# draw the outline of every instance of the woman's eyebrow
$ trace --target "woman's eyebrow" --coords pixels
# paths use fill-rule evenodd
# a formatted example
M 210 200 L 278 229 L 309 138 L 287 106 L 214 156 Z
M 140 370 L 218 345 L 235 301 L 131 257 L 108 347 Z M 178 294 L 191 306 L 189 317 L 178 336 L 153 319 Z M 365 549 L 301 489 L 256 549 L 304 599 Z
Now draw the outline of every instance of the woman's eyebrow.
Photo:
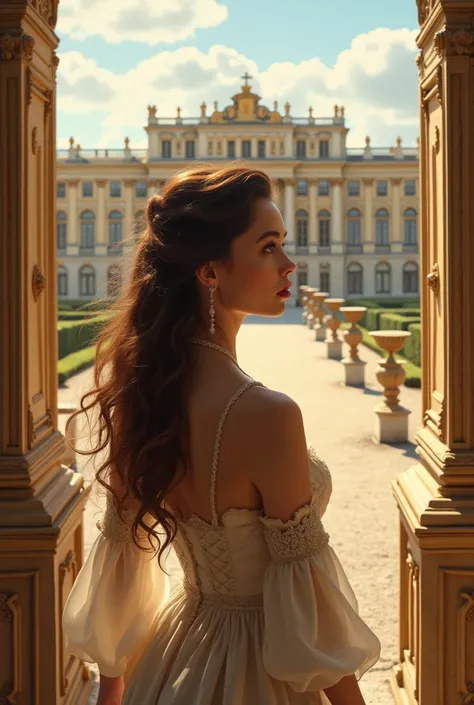
M 266 231 L 258 237 L 257 242 L 258 242 L 270 236 L 275 236 L 279 238 L 281 237 L 281 233 L 278 231 Z M 286 231 L 283 236 L 283 240 L 286 237 L 287 233 Z

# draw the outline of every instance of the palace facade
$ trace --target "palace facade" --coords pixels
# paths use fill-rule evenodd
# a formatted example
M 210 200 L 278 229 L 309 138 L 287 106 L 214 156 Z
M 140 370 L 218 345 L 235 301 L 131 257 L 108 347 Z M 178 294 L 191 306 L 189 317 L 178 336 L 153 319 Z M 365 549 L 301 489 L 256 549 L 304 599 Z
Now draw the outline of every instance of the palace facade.
M 162 188 L 165 181 L 177 171 L 196 161 L 220 164 L 235 160 L 247 162 L 266 171 L 275 183 L 278 204 L 282 211 L 287 229 L 286 251 L 297 262 L 291 303 L 295 304 L 299 285 L 307 283 L 340 298 L 378 297 L 415 297 L 419 291 L 418 234 L 418 148 L 405 148 L 399 138 L 391 148 L 373 148 L 369 137 L 363 149 L 346 148 L 347 129 L 344 108 L 335 105 L 333 117 L 314 117 L 311 107 L 306 118 L 293 117 L 288 102 L 281 114 L 275 101 L 272 110 L 260 104 L 260 97 L 253 93 L 246 73 L 241 92 L 233 96 L 231 104 L 220 111 L 216 102 L 209 116 L 205 102 L 200 107 L 200 118 L 184 118 L 179 107 L 175 118 L 161 118 L 155 105 L 148 106 L 148 149 L 134 151 L 126 137 L 123 149 L 84 149 L 71 138 L 69 150 L 59 150 L 57 156 L 57 220 L 58 294 L 61 299 L 88 299 L 116 295 L 130 262 L 127 254 L 137 232 L 143 227 L 143 212 L 147 199 Z

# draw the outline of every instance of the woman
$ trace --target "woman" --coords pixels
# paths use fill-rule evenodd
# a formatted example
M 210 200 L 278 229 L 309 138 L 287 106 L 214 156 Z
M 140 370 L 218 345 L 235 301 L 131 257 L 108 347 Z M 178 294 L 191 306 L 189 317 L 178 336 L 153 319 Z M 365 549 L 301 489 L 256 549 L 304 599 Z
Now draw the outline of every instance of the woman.
M 278 316 L 283 313 L 295 265 L 284 252 L 285 228 L 266 173 L 240 166 L 224 168 L 204 167 L 184 171 L 169 181 L 162 194 L 152 197 L 147 206 L 147 227 L 138 244 L 129 281 L 98 347 L 94 388 L 82 401 L 83 412 L 98 410 L 99 434 L 91 453 L 108 450 L 96 477 L 107 489 L 107 507 L 99 535 L 67 601 L 63 619 L 69 652 L 99 665 L 101 674 L 99 705 L 303 705 L 330 702 L 334 705 L 363 705 L 357 679 L 379 659 L 380 643 L 358 615 L 356 599 L 320 521 L 332 491 L 329 472 L 323 461 L 307 449 L 300 409 L 293 400 L 252 380 L 236 362 L 236 335 L 247 314 Z M 172 543 L 184 571 L 183 585 L 169 598 L 165 573 L 161 569 L 163 553 Z

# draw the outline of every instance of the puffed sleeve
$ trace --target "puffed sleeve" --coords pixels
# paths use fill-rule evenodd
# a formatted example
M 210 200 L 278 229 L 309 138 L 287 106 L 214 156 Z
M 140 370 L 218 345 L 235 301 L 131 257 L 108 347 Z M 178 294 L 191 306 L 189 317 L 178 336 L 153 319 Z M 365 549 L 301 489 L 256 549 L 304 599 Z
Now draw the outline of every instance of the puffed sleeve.
M 132 539 L 131 524 L 135 514 L 134 510 L 123 511 L 121 520 L 113 502 L 110 498 L 103 518 L 98 525 L 101 532 L 95 542 L 71 590 L 64 609 L 62 621 L 68 652 L 87 662 L 96 662 L 101 673 L 109 678 L 125 674 L 128 662 L 142 646 L 169 595 L 168 576 L 161 570 L 155 553 L 138 548 Z M 142 545 L 149 546 L 148 539 Z
M 264 579 L 264 597 L 265 631 L 263 645 L 263 658 L 266 670 L 275 679 L 286 682 L 297 692 L 320 691 L 334 685 L 344 677 L 355 674 L 358 680 L 380 657 L 380 641 L 359 616 L 357 601 L 340 562 L 329 544 L 329 536 L 324 530 L 319 511 L 314 501 L 302 508 L 288 521 L 263 517 L 264 533 L 271 558 Z

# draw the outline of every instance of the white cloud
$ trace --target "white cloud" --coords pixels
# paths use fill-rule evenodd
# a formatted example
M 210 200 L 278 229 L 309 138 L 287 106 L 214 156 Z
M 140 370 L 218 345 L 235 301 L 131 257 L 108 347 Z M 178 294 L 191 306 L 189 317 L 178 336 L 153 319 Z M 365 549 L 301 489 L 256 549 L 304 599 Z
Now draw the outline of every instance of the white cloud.
M 89 147 L 119 146 L 128 131 L 137 131 L 145 125 L 147 116 L 146 106 L 151 103 L 158 105 L 158 117 L 176 116 L 176 106 L 182 107 L 182 117 L 198 116 L 200 103 L 205 100 L 210 114 L 215 99 L 220 107 L 229 104 L 231 95 L 240 90 L 242 73 L 246 70 L 254 77 L 251 82 L 254 90 L 262 96 L 262 103 L 271 106 L 276 99 L 282 112 L 285 101 L 291 103 L 291 114 L 296 117 L 308 116 L 308 106 L 313 106 L 314 116 L 332 116 L 334 104 L 345 105 L 347 125 L 351 128 L 348 138 L 348 146 L 362 146 L 366 135 L 371 135 L 373 145 L 387 146 L 393 144 L 400 133 L 406 144 L 414 144 L 418 131 L 418 112 L 415 31 L 381 29 L 354 37 L 350 47 L 339 54 L 334 66 L 328 67 L 318 57 L 298 63 L 275 63 L 260 72 L 256 63 L 250 58 L 229 47 L 214 46 L 204 53 L 192 46 L 161 52 L 119 75 L 102 68 L 93 60 L 86 58 L 78 52 L 67 52 L 60 57 L 58 107 L 64 113 L 71 114 L 96 112 L 103 127 L 103 143 Z
M 61 0 L 59 8 L 58 31 L 75 39 L 81 40 L 93 36 L 98 36 L 110 43 L 119 43 L 125 41 L 134 41 L 155 45 L 159 43 L 171 43 L 186 40 L 193 36 L 196 29 L 215 27 L 227 19 L 228 8 L 217 0 L 142 0 L 138 3 L 134 0 Z

